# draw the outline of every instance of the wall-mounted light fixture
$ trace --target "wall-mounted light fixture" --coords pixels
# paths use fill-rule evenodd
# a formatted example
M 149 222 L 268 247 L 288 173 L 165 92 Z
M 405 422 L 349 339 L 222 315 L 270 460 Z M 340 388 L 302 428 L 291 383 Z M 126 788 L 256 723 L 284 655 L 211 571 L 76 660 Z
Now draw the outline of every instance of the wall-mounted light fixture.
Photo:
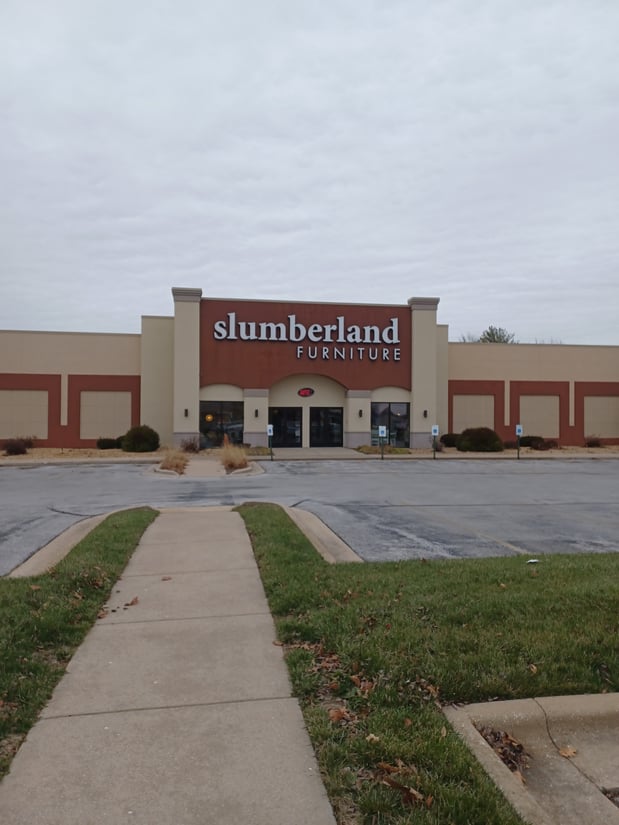
M 254 415 L 256 419 L 257 418 L 259 417 L 259 409 L 256 408 L 254 411 Z
M 188 410 L 186 407 L 184 410 L 184 417 L 187 418 L 188 416 Z
M 358 414 L 359 418 L 362 418 L 363 416 L 363 409 L 359 409 Z
M 428 411 L 426 408 L 423 412 L 423 417 L 426 418 L 428 417 Z

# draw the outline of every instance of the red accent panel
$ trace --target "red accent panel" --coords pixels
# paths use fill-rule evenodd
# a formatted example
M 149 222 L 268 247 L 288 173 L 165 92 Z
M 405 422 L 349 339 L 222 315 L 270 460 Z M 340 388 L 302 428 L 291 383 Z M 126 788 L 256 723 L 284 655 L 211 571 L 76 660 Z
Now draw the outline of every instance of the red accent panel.
M 490 380 L 448 380 L 448 431 L 453 432 L 453 397 L 459 395 L 485 395 L 494 397 L 494 429 L 502 439 L 507 438 L 507 428 L 503 425 L 505 408 L 504 397 L 504 381 Z
M 25 374 L 4 373 L 0 375 L 0 390 L 23 390 L 48 391 L 48 438 L 37 440 L 37 445 L 44 447 L 60 445 L 62 441 L 62 433 L 65 428 L 61 428 L 60 421 L 61 395 L 61 375 L 47 374 Z M 13 435 L 28 435 L 28 433 L 16 433 Z
M 243 387 L 255 387 L 268 388 L 285 377 L 296 374 L 319 374 L 333 379 L 348 389 L 372 389 L 382 386 L 395 386 L 411 390 L 411 312 L 409 307 L 393 306 L 371 306 L 336 304 L 297 304 L 282 302 L 244 301 L 205 299 L 200 302 L 200 384 L 228 383 Z M 314 343 L 307 340 L 298 343 L 287 341 L 268 341 L 218 340 L 214 338 L 214 322 L 224 320 L 233 312 L 237 314 L 237 321 L 288 323 L 288 315 L 295 314 L 298 322 L 307 328 L 313 324 L 334 324 L 337 316 L 345 315 L 347 327 L 355 323 L 361 327 L 368 325 L 388 326 L 391 318 L 398 318 L 400 360 L 368 360 L 368 346 L 379 346 L 379 353 L 385 345 L 392 354 L 394 346 L 389 345 L 332 344 Z M 356 358 L 346 360 L 320 359 L 310 360 L 307 356 L 308 346 L 328 347 L 330 351 L 336 346 L 354 349 Z M 297 346 L 304 346 L 304 358 L 296 359 Z M 364 347 L 363 360 L 359 360 L 357 347 Z
M 559 396 L 559 442 L 563 445 L 573 445 L 582 443 L 582 439 L 578 440 L 575 428 L 569 426 L 569 382 L 561 381 L 511 381 L 510 386 L 510 431 L 513 439 L 516 425 L 519 421 L 520 401 L 521 396 Z M 530 433 L 530 435 L 538 435 L 538 433 Z
M 80 426 L 81 392 L 89 391 L 130 392 L 132 397 L 131 402 L 131 426 L 139 425 L 140 421 L 140 394 L 141 380 L 140 376 L 86 375 L 70 375 L 68 380 L 68 433 L 63 446 L 80 447 L 96 447 L 96 439 L 80 439 Z
M 584 440 L 587 436 L 596 434 L 590 433 L 585 433 L 584 408 L 585 397 L 593 396 L 597 397 L 604 396 L 615 397 L 619 396 L 619 382 L 575 382 L 575 418 L 576 430 L 581 436 L 580 444 L 584 444 Z M 619 438 L 602 438 L 601 441 L 607 444 L 619 444 Z

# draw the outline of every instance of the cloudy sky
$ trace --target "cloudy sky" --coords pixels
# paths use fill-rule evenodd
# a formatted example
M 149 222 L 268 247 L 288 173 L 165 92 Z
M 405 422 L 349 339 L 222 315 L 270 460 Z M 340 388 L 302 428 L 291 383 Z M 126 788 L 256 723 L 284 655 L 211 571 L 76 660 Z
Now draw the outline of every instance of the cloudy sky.
M 0 328 L 138 332 L 141 314 L 173 314 L 171 286 L 201 287 L 205 296 L 404 304 L 411 296 L 440 296 L 439 321 L 449 324 L 451 340 L 494 324 L 514 332 L 519 340 L 619 345 L 619 3 L 615 0 L 328 0 L 2 0 L 0 7 Z

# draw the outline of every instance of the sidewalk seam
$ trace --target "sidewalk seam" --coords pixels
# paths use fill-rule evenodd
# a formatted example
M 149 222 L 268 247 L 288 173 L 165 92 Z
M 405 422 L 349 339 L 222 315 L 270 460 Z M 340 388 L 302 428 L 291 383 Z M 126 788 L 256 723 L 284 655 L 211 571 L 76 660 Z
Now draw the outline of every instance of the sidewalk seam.
M 121 708 L 110 710 L 93 711 L 86 713 L 48 715 L 40 717 L 39 722 L 43 722 L 51 720 L 68 719 L 74 719 L 130 713 L 139 713 L 151 711 L 160 711 L 190 708 L 212 707 L 245 704 L 259 702 L 282 701 L 292 701 L 298 704 L 298 699 L 290 695 L 285 696 L 271 696 L 243 699 L 172 705 L 149 706 L 130 708 Z

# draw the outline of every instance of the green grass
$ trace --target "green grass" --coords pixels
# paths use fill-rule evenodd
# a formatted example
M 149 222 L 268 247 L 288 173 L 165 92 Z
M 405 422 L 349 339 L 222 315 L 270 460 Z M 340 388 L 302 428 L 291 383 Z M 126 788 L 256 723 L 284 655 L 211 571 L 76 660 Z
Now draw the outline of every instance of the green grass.
M 446 723 L 440 704 L 619 690 L 619 555 L 544 556 L 538 565 L 527 565 L 524 558 L 511 558 L 331 566 L 326 564 L 280 508 L 268 505 L 246 505 L 239 508 L 251 537 L 280 639 L 284 643 L 294 692 L 300 698 L 321 771 L 339 822 L 369 825 L 452 824 L 516 825 L 519 819 Z
M 144 530 L 156 517 L 156 511 L 145 508 L 122 512 L 110 516 L 82 541 L 47 574 L 30 578 L 0 579 L 0 776 L 4 775 L 16 750 L 49 698 L 73 653 L 92 625 L 134 550 Z

